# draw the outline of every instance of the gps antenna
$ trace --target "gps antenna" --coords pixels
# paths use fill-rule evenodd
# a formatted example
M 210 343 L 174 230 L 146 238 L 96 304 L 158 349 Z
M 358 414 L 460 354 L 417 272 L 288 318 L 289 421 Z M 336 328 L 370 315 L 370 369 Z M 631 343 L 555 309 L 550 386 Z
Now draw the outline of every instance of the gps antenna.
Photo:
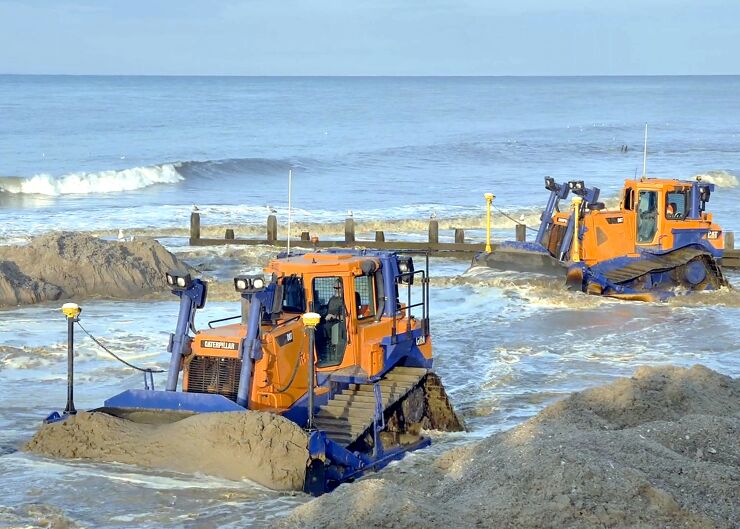
M 292 188 L 292 169 L 289 169 L 288 188 L 288 209 L 287 246 L 287 254 L 290 255 L 291 231 L 291 216 L 292 210 L 291 206 Z
M 647 145 L 648 129 L 648 125 L 646 122 L 645 126 L 644 139 L 643 162 L 643 170 L 641 179 L 645 180 L 646 176 L 647 154 Z

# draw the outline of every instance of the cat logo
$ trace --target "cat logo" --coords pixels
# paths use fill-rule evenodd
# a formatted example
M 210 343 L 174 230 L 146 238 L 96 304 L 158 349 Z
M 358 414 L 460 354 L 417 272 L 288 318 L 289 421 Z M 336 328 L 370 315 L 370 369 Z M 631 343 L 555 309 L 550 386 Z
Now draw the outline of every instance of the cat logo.
M 233 342 L 222 341 L 208 340 L 204 340 L 202 344 L 204 348 L 223 350 L 236 351 L 238 348 L 238 344 Z

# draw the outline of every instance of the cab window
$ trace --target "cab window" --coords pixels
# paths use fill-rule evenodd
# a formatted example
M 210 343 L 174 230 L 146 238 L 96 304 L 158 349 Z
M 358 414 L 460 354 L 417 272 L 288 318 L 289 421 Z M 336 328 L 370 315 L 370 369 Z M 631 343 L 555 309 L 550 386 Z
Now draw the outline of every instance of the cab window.
M 318 277 L 313 280 L 313 309 L 320 314 L 321 319 L 316 331 L 316 343 L 317 365 L 321 367 L 334 366 L 342 363 L 348 340 L 346 323 L 347 309 L 344 298 L 344 285 L 341 277 Z
M 657 214 L 658 210 L 657 195 L 657 191 L 639 191 L 637 207 L 637 238 L 639 243 L 648 243 L 652 242 L 657 231 Z
M 373 277 L 371 276 L 364 275 L 362 276 L 355 277 L 354 283 L 355 289 L 355 298 L 357 313 L 357 318 L 360 320 L 374 317 L 376 313 L 373 292 L 374 292 Z
M 292 312 L 304 313 L 306 308 L 305 292 L 302 278 L 301 278 L 294 275 L 283 278 L 282 282 L 283 292 L 282 307 L 283 311 Z
M 631 188 L 626 188 L 624 194 L 624 209 L 627 210 L 632 210 L 633 208 L 633 189 Z
M 329 277 L 318 277 L 313 280 L 313 297 L 315 306 L 313 310 L 318 311 L 325 310 L 328 306 L 330 301 L 333 297 L 343 299 L 343 283 L 341 278 L 334 276 Z
M 681 191 L 674 191 L 666 194 L 666 206 L 665 215 L 666 219 L 679 220 L 685 219 L 687 215 L 688 193 Z

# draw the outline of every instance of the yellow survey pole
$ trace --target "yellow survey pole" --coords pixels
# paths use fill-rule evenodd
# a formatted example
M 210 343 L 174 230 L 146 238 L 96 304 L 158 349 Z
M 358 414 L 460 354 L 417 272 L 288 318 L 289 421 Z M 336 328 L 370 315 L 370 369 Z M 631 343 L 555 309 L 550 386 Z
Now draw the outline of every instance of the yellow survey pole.
M 315 330 L 320 321 L 320 315 L 317 313 L 309 312 L 302 315 L 302 319 L 305 330 L 308 336 L 308 357 L 307 361 L 308 377 L 308 408 L 307 429 L 312 430 L 314 426 L 313 424 L 314 412 L 314 397 L 315 375 Z
M 495 198 L 495 195 L 491 193 L 485 193 L 484 197 L 486 198 L 487 211 L 486 234 L 486 245 L 485 250 L 488 254 L 492 252 L 491 241 L 491 213 L 492 203 Z
M 571 262 L 580 262 L 580 243 L 579 239 L 580 223 L 580 208 L 583 200 L 581 196 L 577 196 L 572 199 L 574 225 L 574 229 L 572 241 L 571 258 Z
M 73 399 L 74 387 L 74 323 L 77 322 L 82 309 L 76 303 L 65 303 L 61 309 L 65 316 L 67 321 L 68 333 L 67 382 L 67 403 L 64 412 L 65 415 L 75 415 L 77 412 L 75 408 Z

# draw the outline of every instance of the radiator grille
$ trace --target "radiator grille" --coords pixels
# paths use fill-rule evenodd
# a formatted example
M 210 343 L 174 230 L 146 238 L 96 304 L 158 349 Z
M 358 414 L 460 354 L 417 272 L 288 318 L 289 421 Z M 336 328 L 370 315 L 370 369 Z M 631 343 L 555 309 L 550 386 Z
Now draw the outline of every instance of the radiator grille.
M 236 400 L 241 368 L 241 359 L 231 358 L 196 356 L 189 362 L 188 373 L 188 392 L 203 393 L 213 393 L 222 395 L 234 401 Z

